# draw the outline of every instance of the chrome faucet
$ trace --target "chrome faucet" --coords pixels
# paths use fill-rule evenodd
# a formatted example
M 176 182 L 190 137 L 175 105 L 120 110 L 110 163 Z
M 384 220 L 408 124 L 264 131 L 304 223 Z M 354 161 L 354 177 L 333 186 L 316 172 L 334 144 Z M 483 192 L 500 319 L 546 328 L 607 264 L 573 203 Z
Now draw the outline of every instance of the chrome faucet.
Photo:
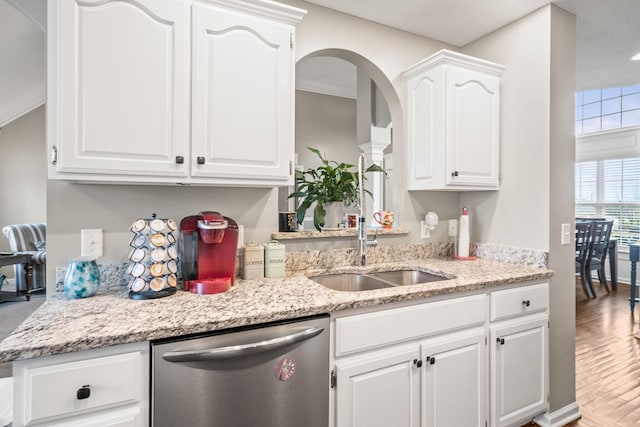
M 359 206 L 358 230 L 359 252 L 359 266 L 366 266 L 366 246 L 376 246 L 377 242 L 375 238 L 371 241 L 367 239 L 367 233 L 365 215 L 365 196 L 364 183 L 365 159 L 364 154 L 360 154 L 358 160 L 358 178 L 359 192 L 358 190 Z

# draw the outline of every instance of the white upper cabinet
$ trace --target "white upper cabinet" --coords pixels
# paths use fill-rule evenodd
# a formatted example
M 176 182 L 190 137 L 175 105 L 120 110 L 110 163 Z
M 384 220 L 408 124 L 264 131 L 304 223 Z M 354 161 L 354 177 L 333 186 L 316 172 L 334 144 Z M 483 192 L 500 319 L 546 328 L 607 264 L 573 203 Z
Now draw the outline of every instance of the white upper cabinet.
M 193 143 L 192 176 L 198 178 L 275 180 L 287 185 L 291 176 L 293 129 L 293 69 L 292 64 L 293 30 L 290 26 L 202 4 L 193 4 L 193 108 L 192 129 Z
M 48 144 L 51 151 L 49 178 L 88 181 L 176 184 L 271 186 L 289 184 L 294 179 L 289 167 L 294 155 L 293 126 L 293 90 L 295 25 L 305 14 L 302 10 L 272 2 L 235 0 L 198 2 L 187 0 L 70 0 L 49 2 L 49 41 Z
M 500 116 L 500 79 L 504 66 L 446 50 L 442 50 L 403 72 L 407 80 L 407 146 L 408 190 L 494 190 L 499 188 Z

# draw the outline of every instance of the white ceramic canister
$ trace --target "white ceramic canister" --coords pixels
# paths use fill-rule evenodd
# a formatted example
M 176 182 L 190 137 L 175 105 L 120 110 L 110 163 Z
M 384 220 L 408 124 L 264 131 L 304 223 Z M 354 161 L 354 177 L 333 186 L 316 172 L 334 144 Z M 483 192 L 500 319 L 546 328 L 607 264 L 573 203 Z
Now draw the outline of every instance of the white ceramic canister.
M 245 245 L 243 253 L 243 278 L 246 280 L 264 278 L 264 246 L 255 242 L 250 242 Z
M 265 251 L 264 259 L 265 277 L 269 278 L 278 277 L 285 277 L 285 245 L 280 243 L 277 241 L 271 241 L 264 245 Z

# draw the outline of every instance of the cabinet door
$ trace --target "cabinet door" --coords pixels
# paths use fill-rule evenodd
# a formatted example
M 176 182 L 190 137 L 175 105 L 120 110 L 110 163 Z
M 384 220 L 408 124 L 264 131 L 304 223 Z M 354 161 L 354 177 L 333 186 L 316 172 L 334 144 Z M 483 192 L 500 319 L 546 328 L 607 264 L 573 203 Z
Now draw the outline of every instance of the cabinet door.
M 477 186 L 498 188 L 499 182 L 499 140 L 500 130 L 499 126 L 500 108 L 499 78 L 463 68 L 451 67 L 447 69 L 446 86 L 446 139 L 447 143 L 446 156 L 446 169 L 445 177 L 447 185 L 460 186 Z
M 208 5 L 193 4 L 193 25 L 192 140 L 192 174 L 195 183 L 201 178 L 212 178 L 221 183 L 240 183 L 244 180 L 262 181 L 286 185 L 292 182 L 293 136 L 292 106 L 293 102 L 293 58 L 292 53 L 293 27 L 250 15 L 245 15 Z
M 336 427 L 401 427 L 418 426 L 420 421 L 420 369 L 416 366 L 419 358 L 419 346 L 415 344 L 348 358 L 336 364 L 337 381 L 336 394 Z
M 491 326 L 490 346 L 491 350 L 491 426 L 510 426 L 519 425 L 535 416 L 544 412 L 547 408 L 548 382 L 548 359 L 547 355 L 548 335 L 548 317 L 545 313 L 497 323 Z
M 51 149 L 57 151 L 56 165 L 49 168 L 53 179 L 57 172 L 83 174 L 89 179 L 101 180 L 106 174 L 113 180 L 125 180 L 124 176 L 185 178 L 188 174 L 188 163 L 177 164 L 176 155 L 188 158 L 189 66 L 188 14 L 186 3 L 173 0 L 139 0 L 135 1 L 101 0 L 49 1 L 49 57 L 48 126 Z
M 486 335 L 484 327 L 421 342 L 421 352 L 424 365 L 422 388 L 423 409 L 422 414 L 422 427 L 485 427 L 485 398 L 487 394 L 486 381 L 487 370 L 486 363 Z

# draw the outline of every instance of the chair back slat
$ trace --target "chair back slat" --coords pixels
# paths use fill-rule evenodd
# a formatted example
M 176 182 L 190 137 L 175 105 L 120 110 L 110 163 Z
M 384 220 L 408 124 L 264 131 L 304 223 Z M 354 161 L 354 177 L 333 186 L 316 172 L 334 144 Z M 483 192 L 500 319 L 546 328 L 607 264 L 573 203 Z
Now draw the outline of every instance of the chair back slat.
M 591 251 L 591 257 L 603 261 L 606 256 L 613 226 L 613 221 L 593 221 L 594 226 L 591 237 L 592 244 Z
M 591 236 L 594 225 L 594 221 L 586 221 L 584 222 L 576 222 L 576 261 L 581 262 L 586 260 L 590 251 Z

